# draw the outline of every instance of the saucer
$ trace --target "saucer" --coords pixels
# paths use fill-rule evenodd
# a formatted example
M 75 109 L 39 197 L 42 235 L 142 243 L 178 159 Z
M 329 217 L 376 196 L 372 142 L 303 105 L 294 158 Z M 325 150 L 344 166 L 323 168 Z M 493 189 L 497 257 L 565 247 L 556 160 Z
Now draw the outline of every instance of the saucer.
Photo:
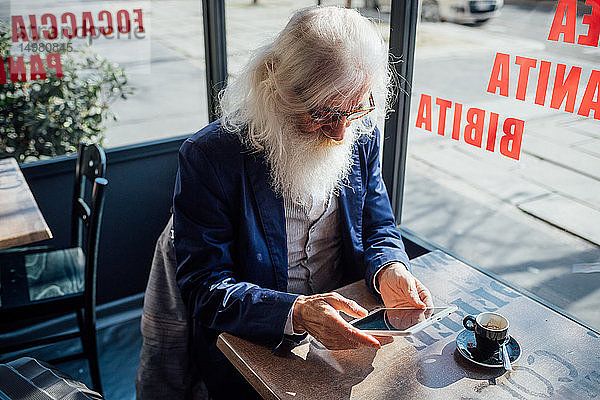
M 487 359 L 482 359 L 477 357 L 477 350 L 474 332 L 467 330 L 462 330 L 458 335 L 456 339 L 456 345 L 459 352 L 463 356 L 468 360 L 478 365 L 495 368 L 503 367 L 503 362 L 501 358 L 499 350 L 495 352 Z M 511 336 L 506 346 L 511 364 L 517 361 L 521 355 L 521 347 L 514 337 Z

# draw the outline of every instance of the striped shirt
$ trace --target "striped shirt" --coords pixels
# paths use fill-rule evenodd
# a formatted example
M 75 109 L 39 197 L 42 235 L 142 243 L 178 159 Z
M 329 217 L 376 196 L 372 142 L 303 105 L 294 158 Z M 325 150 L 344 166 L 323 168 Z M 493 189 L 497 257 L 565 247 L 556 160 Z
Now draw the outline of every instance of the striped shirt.
M 342 274 L 340 259 L 341 245 L 340 222 L 337 197 L 332 195 L 324 201 L 319 202 L 309 198 L 302 205 L 284 198 L 288 256 L 288 292 L 308 295 L 318 293 L 328 292 L 340 286 Z

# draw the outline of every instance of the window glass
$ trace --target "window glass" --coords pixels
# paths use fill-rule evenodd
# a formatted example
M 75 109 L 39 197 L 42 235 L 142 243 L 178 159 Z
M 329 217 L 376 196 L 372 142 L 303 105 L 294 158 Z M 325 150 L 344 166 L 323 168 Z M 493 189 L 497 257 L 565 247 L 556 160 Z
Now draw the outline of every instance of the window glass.
M 203 32 L 201 2 L 193 0 L 156 1 L 138 0 L 123 2 L 88 1 L 84 2 L 41 2 L 33 0 L 13 0 L 3 3 L 0 13 L 0 48 L 2 59 L 0 66 L 0 153 L 15 157 L 21 162 L 47 158 L 75 151 L 79 141 L 98 141 L 105 147 L 115 147 L 193 133 L 207 122 Z
M 600 327 L 600 203 L 600 84 L 598 34 L 600 30 L 600 3 L 587 1 L 523 2 L 495 0 L 456 1 L 423 0 L 421 14 L 423 19 L 418 26 L 402 222 L 409 229 L 437 243 L 469 261 L 533 293 L 596 327 Z
M 249 60 L 253 51 L 274 37 L 278 32 L 282 30 L 294 11 L 317 4 L 316 2 L 304 0 L 294 1 L 244 0 L 226 0 L 226 29 L 228 73 L 230 77 L 235 77 Z
M 281 1 L 263 0 L 226 0 L 226 17 L 228 69 L 228 74 L 232 77 L 236 76 L 240 70 L 248 61 L 252 51 L 265 44 L 284 28 L 294 12 L 300 9 L 317 5 L 328 6 L 332 5 L 345 6 L 350 2 L 352 7 L 361 7 L 365 4 L 364 0 L 348 2 L 344 0 L 301 0 L 293 1 L 285 0 Z

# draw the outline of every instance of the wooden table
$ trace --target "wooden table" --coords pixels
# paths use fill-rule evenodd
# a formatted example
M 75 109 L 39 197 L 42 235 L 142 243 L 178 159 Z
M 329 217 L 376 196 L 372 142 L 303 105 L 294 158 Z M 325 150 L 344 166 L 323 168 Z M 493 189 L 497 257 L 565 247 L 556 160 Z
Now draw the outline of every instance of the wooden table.
M 51 238 L 51 233 L 23 176 L 15 159 L 14 158 L 0 159 L 0 250 Z
M 434 251 L 411 261 L 414 275 L 431 289 L 436 305 L 453 304 L 460 308 L 457 312 L 411 337 L 398 337 L 378 350 L 368 349 L 333 351 L 322 349 L 310 342 L 299 345 L 286 357 L 275 356 L 266 348 L 228 334 L 220 334 L 216 345 L 252 385 L 266 399 L 446 399 L 527 399 L 532 398 L 583 399 L 600 398 L 600 335 L 440 251 Z M 464 359 L 457 351 L 455 341 L 458 333 L 463 329 L 462 320 L 466 315 L 479 313 L 484 311 L 497 311 L 508 317 L 511 323 L 510 333 L 521 345 L 522 355 L 514 365 L 514 371 L 508 373 L 502 369 L 479 367 Z M 368 309 L 380 306 L 361 281 L 337 290 L 342 294 L 357 301 Z

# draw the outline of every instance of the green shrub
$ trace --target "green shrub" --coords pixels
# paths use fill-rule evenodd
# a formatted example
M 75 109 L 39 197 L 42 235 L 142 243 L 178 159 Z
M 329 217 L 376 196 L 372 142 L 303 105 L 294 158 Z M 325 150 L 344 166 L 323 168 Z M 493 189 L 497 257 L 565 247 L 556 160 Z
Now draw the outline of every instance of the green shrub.
M 124 69 L 93 53 L 89 48 L 61 54 L 63 77 L 57 78 L 54 69 L 46 69 L 47 79 L 33 81 L 12 83 L 7 73 L 7 84 L 0 84 L 0 157 L 8 155 L 14 157 L 20 162 L 25 162 L 48 158 L 77 151 L 78 142 L 102 143 L 105 121 L 110 118 L 116 121 L 116 115 L 109 110 L 112 102 L 118 98 L 126 99 L 134 91 L 128 83 Z M 0 57 L 6 59 L 10 54 L 10 32 L 4 23 L 0 28 Z

